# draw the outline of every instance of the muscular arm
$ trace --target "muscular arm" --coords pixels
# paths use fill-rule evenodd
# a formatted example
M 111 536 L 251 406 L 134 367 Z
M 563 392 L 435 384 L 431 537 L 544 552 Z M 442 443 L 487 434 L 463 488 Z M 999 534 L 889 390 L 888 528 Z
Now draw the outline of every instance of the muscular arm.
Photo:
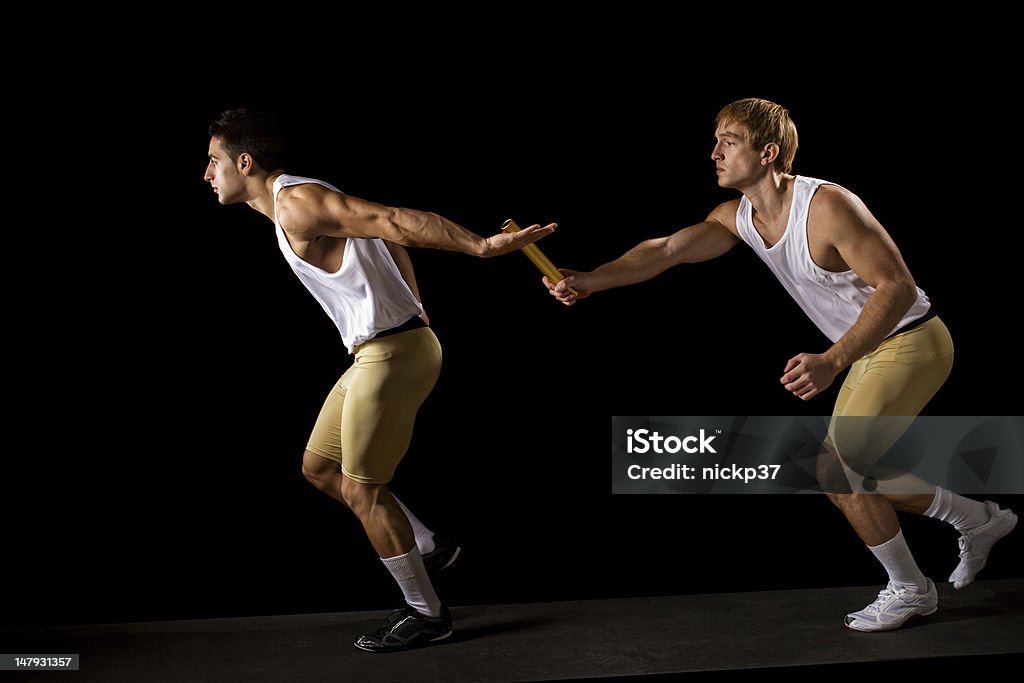
M 556 286 L 544 280 L 554 296 L 566 304 L 574 303 L 576 299 L 594 292 L 637 283 L 651 279 L 673 266 L 684 263 L 695 263 L 716 258 L 730 249 L 740 240 L 734 231 L 735 202 L 729 202 L 716 208 L 704 222 L 682 229 L 669 236 L 644 241 L 618 258 L 586 273 L 566 272 L 570 275 Z M 576 289 L 580 296 L 572 295 L 570 288 Z
M 827 388 L 838 373 L 875 348 L 890 333 L 916 299 L 915 283 L 894 242 L 878 221 L 856 196 L 839 188 L 829 187 L 820 189 L 811 205 L 808 222 L 822 233 L 839 258 L 875 290 L 869 298 L 854 325 L 823 354 L 802 353 L 789 360 L 780 380 L 787 390 L 805 401 Z
M 310 239 L 320 236 L 340 238 L 380 238 L 403 246 L 436 248 L 485 257 L 494 256 L 518 249 L 554 231 L 554 223 L 542 228 L 536 224 L 513 234 L 500 233 L 484 238 L 435 213 L 385 206 L 333 191 L 317 184 L 304 184 L 282 190 L 278 203 L 278 219 L 284 228 Z
M 695 263 L 712 259 L 725 253 L 738 241 L 720 222 L 709 220 L 681 230 L 669 236 L 644 241 L 617 259 L 599 267 L 592 272 L 593 292 L 637 283 L 651 279 L 673 266 L 684 263 Z

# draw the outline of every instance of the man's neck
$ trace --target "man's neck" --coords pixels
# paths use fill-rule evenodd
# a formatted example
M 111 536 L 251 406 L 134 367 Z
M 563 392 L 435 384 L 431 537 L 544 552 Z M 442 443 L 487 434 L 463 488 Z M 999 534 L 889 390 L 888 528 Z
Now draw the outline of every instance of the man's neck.
M 786 200 L 787 192 L 796 176 L 772 172 L 765 175 L 755 184 L 748 188 L 744 188 L 743 193 L 751 204 L 756 213 L 768 220 L 776 219 L 789 212 L 789 204 Z
M 274 181 L 283 174 L 281 171 L 276 171 L 266 175 L 262 180 L 257 181 L 256 188 L 251 199 L 246 202 L 249 206 L 267 217 L 272 221 L 275 221 L 275 214 Z

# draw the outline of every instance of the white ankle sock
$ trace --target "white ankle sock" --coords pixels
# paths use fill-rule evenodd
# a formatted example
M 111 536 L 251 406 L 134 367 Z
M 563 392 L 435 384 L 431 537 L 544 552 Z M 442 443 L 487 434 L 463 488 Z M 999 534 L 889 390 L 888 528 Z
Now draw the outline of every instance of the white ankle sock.
M 923 515 L 944 521 L 954 526 L 958 532 L 963 532 L 978 527 L 988 522 L 991 516 L 987 507 L 984 503 L 958 495 L 936 485 L 933 501 Z
M 441 613 L 441 603 L 435 592 L 431 583 L 418 548 L 414 547 L 404 555 L 381 559 L 400 587 L 407 603 L 418 611 L 430 617 L 439 617 Z
M 887 571 L 891 583 L 895 584 L 899 587 L 904 587 L 919 593 L 925 593 L 927 589 L 927 580 L 918 567 L 900 529 L 893 538 L 877 546 L 867 546 Z
M 435 544 L 433 539 L 434 533 L 424 525 L 418 519 L 397 497 L 394 498 L 407 517 L 414 532 L 417 547 L 422 555 L 432 552 L 435 548 Z

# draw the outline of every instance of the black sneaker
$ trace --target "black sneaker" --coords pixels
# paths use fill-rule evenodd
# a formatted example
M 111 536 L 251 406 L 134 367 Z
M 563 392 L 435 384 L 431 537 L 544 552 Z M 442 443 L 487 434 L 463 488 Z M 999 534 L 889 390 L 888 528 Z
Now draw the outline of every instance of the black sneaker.
M 429 576 L 432 580 L 455 561 L 461 552 L 461 547 L 448 541 L 439 535 L 435 534 L 433 538 L 435 545 L 435 549 L 429 553 L 422 556 L 424 564 Z
M 352 642 L 357 648 L 371 652 L 389 652 L 406 650 L 424 646 L 430 643 L 448 638 L 453 632 L 451 616 L 447 607 L 442 606 L 442 613 L 440 617 L 434 618 L 423 615 L 408 605 L 406 607 L 395 611 L 388 615 L 383 626 L 371 635 L 361 634 Z

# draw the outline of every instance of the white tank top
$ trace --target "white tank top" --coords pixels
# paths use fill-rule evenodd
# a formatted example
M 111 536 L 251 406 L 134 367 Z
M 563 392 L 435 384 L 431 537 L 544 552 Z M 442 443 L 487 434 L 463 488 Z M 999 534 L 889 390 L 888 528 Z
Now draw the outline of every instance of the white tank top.
M 822 269 L 811 260 L 807 237 L 807 219 L 810 202 L 819 185 L 834 183 L 796 175 L 788 224 L 783 236 L 769 249 L 753 225 L 751 204 L 745 195 L 741 200 L 736 215 L 738 234 L 768 266 L 805 313 L 826 336 L 834 342 L 844 335 L 855 323 L 868 299 L 875 290 L 865 282 L 852 270 L 833 272 Z M 926 314 L 930 307 L 928 296 L 918 287 L 916 300 L 889 334 Z
M 341 268 L 336 272 L 331 273 L 307 263 L 295 254 L 277 218 L 277 198 L 282 188 L 307 183 L 316 183 L 336 192 L 341 191 L 323 181 L 298 176 L 282 175 L 274 180 L 275 223 L 279 246 L 291 268 L 335 323 L 349 352 L 353 353 L 355 347 L 384 331 L 398 326 L 422 313 L 422 307 L 407 285 L 382 239 L 346 238 Z

